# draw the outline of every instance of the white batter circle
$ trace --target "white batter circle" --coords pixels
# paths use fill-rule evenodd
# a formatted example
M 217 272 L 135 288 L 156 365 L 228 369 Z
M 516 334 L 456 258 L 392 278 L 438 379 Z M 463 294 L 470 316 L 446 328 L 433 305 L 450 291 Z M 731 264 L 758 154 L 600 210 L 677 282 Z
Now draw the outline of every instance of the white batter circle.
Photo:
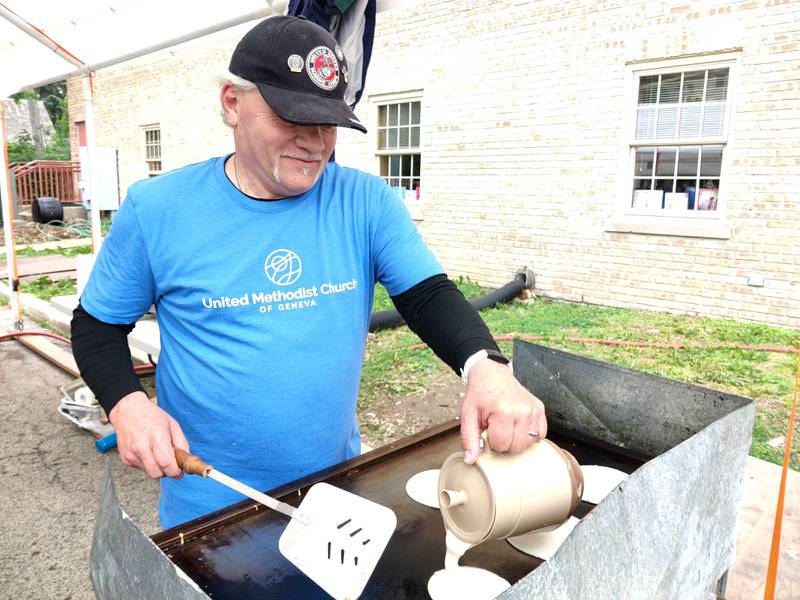
M 509 582 L 497 575 L 487 570 L 473 567 L 459 567 L 440 570 L 434 573 L 429 580 L 427 588 L 432 600 L 490 600 L 495 598 L 511 586 Z
M 547 532 L 534 532 L 512 537 L 507 540 L 512 546 L 524 553 L 533 556 L 546 560 L 550 559 L 570 534 L 580 520 L 572 515 L 568 520 L 555 530 Z
M 439 509 L 438 493 L 438 481 L 440 469 L 433 469 L 420 472 L 412 476 L 407 482 L 405 488 L 407 493 L 410 498 L 419 503 L 434 508 Z
M 589 465 L 587 466 L 581 466 L 584 482 L 584 487 L 582 499 L 589 503 L 598 504 L 620 484 L 629 476 L 622 471 L 608 467 L 595 465 Z

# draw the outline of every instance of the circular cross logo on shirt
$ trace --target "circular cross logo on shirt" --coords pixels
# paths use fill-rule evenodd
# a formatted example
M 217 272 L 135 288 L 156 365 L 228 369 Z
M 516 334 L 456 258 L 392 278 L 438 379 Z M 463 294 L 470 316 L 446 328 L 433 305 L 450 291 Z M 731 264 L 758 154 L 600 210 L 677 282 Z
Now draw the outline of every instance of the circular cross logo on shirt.
M 310 51 L 306 58 L 306 69 L 309 76 L 313 83 L 320 88 L 326 91 L 334 90 L 337 86 L 339 81 L 339 65 L 336 57 L 332 51 L 326 46 L 319 46 Z
M 278 249 L 271 252 L 266 258 L 264 267 L 266 275 L 270 281 L 278 285 L 284 286 L 289 285 L 297 281 L 301 274 L 302 270 L 302 266 L 300 258 L 295 252 L 285 249 Z

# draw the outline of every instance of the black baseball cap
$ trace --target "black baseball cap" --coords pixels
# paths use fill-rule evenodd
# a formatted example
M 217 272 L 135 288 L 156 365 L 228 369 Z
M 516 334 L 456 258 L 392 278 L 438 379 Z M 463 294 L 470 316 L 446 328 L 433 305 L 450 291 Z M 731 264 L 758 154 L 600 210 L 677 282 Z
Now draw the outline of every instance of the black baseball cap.
M 233 53 L 229 67 L 231 73 L 254 83 L 271 109 L 287 122 L 306 125 L 333 125 L 355 129 L 366 133 L 366 129 L 344 100 L 349 74 L 344 54 L 334 38 L 323 28 L 304 18 L 291 16 L 274 16 L 260 22 L 241 39 Z

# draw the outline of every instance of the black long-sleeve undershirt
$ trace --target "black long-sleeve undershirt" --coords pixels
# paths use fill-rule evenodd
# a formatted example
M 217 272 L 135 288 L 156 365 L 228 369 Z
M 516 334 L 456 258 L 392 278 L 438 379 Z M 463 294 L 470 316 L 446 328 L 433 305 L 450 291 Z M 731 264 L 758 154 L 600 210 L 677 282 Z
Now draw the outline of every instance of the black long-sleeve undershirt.
M 97 319 L 86 311 L 79 302 L 73 313 L 71 328 L 72 351 L 83 380 L 93 392 L 104 409 L 107 415 L 120 399 L 132 392 L 145 391 L 134 371 L 126 336 L 134 329 L 135 324 L 108 324 Z
M 456 285 L 444 275 L 440 274 L 426 279 L 406 291 L 392 298 L 396 308 L 407 324 L 434 352 L 439 358 L 459 374 L 468 357 L 483 349 L 500 351 L 490 332 L 475 308 L 466 299 Z
M 473 306 L 468 302 L 452 281 L 442 274 L 431 277 L 392 298 L 397 310 L 411 329 L 447 364 L 458 374 L 469 356 L 483 349 L 499 350 L 488 329 Z M 82 377 L 108 414 L 120 399 L 134 391 L 145 391 L 133 369 L 127 337 L 136 324 L 109 324 L 96 319 L 79 304 L 72 314 L 72 350 Z

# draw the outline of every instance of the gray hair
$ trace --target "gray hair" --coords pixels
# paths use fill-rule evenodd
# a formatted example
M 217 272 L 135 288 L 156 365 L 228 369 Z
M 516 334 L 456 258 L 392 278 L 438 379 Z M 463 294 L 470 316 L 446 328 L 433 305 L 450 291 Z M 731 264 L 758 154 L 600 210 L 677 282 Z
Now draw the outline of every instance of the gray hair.
M 256 89 L 256 87 L 254 83 L 232 73 L 227 69 L 217 77 L 217 83 L 220 88 L 227 83 L 231 83 L 238 92 L 247 92 Z M 224 110 L 220 107 L 220 112 L 223 122 L 226 126 L 230 126 L 225 115 Z

